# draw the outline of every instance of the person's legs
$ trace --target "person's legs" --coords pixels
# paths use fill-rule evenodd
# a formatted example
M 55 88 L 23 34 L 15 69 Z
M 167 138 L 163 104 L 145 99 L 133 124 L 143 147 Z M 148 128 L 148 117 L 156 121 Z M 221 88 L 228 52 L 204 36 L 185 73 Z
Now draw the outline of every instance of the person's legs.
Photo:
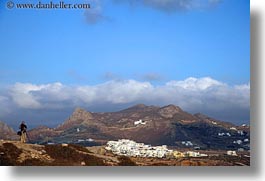
M 24 143 L 26 143 L 26 132 L 24 132 Z
M 21 133 L 20 138 L 21 143 L 23 143 L 23 133 Z
M 24 132 L 22 132 L 21 138 L 21 142 L 24 143 L 26 142 L 26 133 Z

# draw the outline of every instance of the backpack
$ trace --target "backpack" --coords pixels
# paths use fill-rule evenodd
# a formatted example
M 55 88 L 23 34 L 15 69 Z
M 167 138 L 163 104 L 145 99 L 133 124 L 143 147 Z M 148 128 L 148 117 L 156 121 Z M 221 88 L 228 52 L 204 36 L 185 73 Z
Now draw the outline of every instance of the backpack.
M 18 130 L 17 135 L 21 136 L 23 134 L 21 133 L 23 132 L 19 131 Z

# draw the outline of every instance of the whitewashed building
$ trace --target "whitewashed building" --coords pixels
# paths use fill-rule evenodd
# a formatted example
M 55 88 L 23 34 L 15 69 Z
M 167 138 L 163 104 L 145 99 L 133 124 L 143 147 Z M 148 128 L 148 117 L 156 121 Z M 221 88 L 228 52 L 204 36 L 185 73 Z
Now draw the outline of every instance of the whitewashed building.
M 140 119 L 140 120 L 134 122 L 134 125 L 140 125 L 138 124 L 144 125 L 147 123 L 145 122 Z
M 236 151 L 229 150 L 228 152 L 227 150 L 227 155 L 233 156 L 237 156 L 237 155 Z
M 193 146 L 193 143 L 190 141 L 182 141 L 181 143 L 186 146 Z
M 217 122 L 213 121 L 212 120 L 212 124 L 217 125 Z
M 124 139 L 120 139 L 122 140 L 114 141 L 109 141 L 106 146 L 105 149 L 113 152 L 114 154 L 127 156 L 138 157 L 152 157 L 163 158 L 167 156 L 165 155 L 172 153 L 173 151 L 174 150 L 169 150 L 166 145 L 158 146 L 145 145 L 144 143 L 136 143 L 135 141 Z
M 232 142 L 235 144 L 239 144 L 239 145 L 243 143 L 243 141 L 241 140 L 237 140 Z
M 236 131 L 238 130 L 234 127 L 230 127 L 230 130 L 234 130 Z
M 184 154 L 188 157 L 205 157 L 209 155 L 206 154 L 202 154 L 198 152 L 190 151 L 188 151 Z

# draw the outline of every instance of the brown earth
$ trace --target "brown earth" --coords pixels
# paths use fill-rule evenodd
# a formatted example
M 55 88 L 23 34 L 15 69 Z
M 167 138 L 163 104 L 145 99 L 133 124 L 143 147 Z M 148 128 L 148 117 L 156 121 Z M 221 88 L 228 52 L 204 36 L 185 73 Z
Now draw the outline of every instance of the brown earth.
M 182 158 L 176 159 L 162 158 L 164 159 L 156 158 L 143 158 L 135 157 L 117 156 L 105 150 L 103 146 L 93 147 L 85 147 L 78 145 L 69 144 L 51 145 L 43 145 L 23 144 L 19 142 L 11 141 L 5 141 L 1 140 L 0 143 L 0 165 L 11 166 L 246 166 L 250 165 L 250 158 L 242 155 L 236 156 L 229 156 L 224 154 L 217 156 L 211 156 L 203 158 Z

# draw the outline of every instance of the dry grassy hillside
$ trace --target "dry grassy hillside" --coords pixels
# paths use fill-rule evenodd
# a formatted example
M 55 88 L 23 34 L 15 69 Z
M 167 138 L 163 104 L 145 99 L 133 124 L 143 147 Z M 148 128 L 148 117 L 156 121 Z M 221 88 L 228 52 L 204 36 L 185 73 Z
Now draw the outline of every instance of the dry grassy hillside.
M 103 146 L 89 147 L 85 147 L 77 145 L 71 144 L 46 145 L 24 144 L 14 141 L 5 141 L 1 140 L 0 143 L 0 165 L 3 166 L 241 166 L 250 165 L 250 158 L 240 157 L 234 157 L 222 155 L 220 156 L 201 158 L 181 158 L 177 159 L 161 158 L 145 158 L 135 157 L 117 156 L 105 150 Z

